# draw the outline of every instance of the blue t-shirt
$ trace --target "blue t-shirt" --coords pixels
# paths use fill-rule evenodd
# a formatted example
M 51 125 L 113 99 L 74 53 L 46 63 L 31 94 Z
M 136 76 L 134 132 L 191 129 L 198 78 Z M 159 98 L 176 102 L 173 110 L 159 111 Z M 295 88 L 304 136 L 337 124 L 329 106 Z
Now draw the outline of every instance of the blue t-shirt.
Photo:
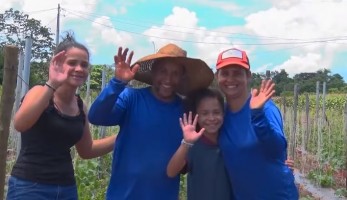
M 272 100 L 268 100 L 262 109 L 250 110 L 249 99 L 240 111 L 233 113 L 227 108 L 223 126 L 220 135 L 219 142 L 220 146 L 232 185 L 235 198 L 239 200 L 251 200 L 255 199 L 260 200 L 298 200 L 298 191 L 294 181 L 294 177 L 292 172 L 285 163 L 287 152 L 287 143 L 284 135 L 282 119 L 279 109 L 275 105 Z
M 177 200 L 179 188 L 179 176 L 173 178 L 169 178 L 166 173 L 166 168 L 169 160 L 175 152 L 179 145 L 182 138 L 182 132 L 178 120 L 182 115 L 183 111 L 181 99 L 177 96 L 173 101 L 168 103 L 160 101 L 154 96 L 149 88 L 136 89 L 130 88 L 125 88 L 125 84 L 113 78 L 107 87 L 100 94 L 91 107 L 89 114 L 89 119 L 91 123 L 98 125 L 120 125 L 120 130 L 117 137 L 113 155 L 112 172 L 106 196 L 106 199 L 113 200 Z

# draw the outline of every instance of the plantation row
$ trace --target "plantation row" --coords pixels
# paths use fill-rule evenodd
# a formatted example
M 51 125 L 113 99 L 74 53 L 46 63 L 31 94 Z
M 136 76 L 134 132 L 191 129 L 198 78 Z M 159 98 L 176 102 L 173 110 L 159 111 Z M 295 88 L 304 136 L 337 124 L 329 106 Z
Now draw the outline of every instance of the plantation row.
M 329 110 L 330 109 L 336 110 L 336 109 L 340 110 L 344 109 L 345 105 L 347 102 L 347 95 L 341 94 L 330 94 L 325 96 L 325 108 Z M 277 105 L 282 107 L 284 105 L 287 107 L 293 107 L 294 105 L 294 97 L 292 96 L 286 97 L 288 96 L 284 97 L 275 97 L 273 98 Z M 297 107 L 299 109 L 304 109 L 306 106 L 306 96 L 301 94 L 298 98 L 298 102 Z M 310 95 L 312 94 L 308 95 L 309 99 L 309 105 L 311 109 L 316 108 L 316 95 Z M 323 98 L 321 95 L 319 98 L 319 108 L 323 108 Z

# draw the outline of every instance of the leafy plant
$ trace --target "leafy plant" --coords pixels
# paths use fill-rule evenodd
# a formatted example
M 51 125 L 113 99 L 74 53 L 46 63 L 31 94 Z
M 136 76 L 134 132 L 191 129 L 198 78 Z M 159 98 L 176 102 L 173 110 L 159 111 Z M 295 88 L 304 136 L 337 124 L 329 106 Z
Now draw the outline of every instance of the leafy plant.
M 336 190 L 335 193 L 337 196 L 342 197 L 347 197 L 347 189 L 345 188 L 340 188 Z
M 86 160 L 81 159 L 77 156 L 75 156 L 74 160 L 75 174 L 78 190 L 79 199 L 87 199 L 100 200 L 104 200 L 106 192 L 109 182 L 111 171 L 112 153 L 107 154 L 107 155 L 97 158 Z M 91 133 L 93 134 L 93 138 L 100 138 L 99 128 L 95 126 L 91 126 Z M 118 133 L 118 127 L 114 127 L 107 130 L 107 135 L 116 134 Z
M 79 199 L 86 199 L 101 200 L 105 199 L 106 190 L 108 186 L 110 174 L 111 162 L 111 155 L 107 155 L 102 158 L 102 162 L 100 162 L 100 159 L 82 160 L 79 157 L 75 165 L 75 172 L 76 180 L 78 187 L 78 191 Z
M 312 180 L 316 183 L 323 187 L 332 187 L 334 182 L 334 177 L 333 179 L 332 172 L 330 171 L 325 171 L 321 169 L 316 169 L 309 172 L 307 177 Z
M 181 175 L 180 180 L 180 186 L 179 199 L 187 199 L 187 174 L 183 174 L 185 175 Z

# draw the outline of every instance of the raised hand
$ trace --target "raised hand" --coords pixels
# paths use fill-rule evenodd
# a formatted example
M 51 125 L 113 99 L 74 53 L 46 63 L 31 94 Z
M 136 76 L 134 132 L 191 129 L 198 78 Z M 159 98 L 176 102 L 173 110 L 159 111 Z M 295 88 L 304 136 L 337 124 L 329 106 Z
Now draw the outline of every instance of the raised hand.
M 114 57 L 114 61 L 116 65 L 115 74 L 115 76 L 116 78 L 125 82 L 128 82 L 133 79 L 135 74 L 139 68 L 139 65 L 137 64 L 132 68 L 130 68 L 131 61 L 134 53 L 131 51 L 129 56 L 127 58 L 127 54 L 129 49 L 127 48 L 123 51 L 122 47 L 119 47 L 118 52 L 119 53 L 115 56 Z
M 198 115 L 195 115 L 194 120 L 192 120 L 192 112 L 189 112 L 188 118 L 186 113 L 184 113 L 183 118 L 184 119 L 180 118 L 180 123 L 183 133 L 184 140 L 189 143 L 193 143 L 198 140 L 205 130 L 203 127 L 199 132 L 196 132 L 196 128 L 198 117 Z
M 262 80 L 262 82 L 259 91 L 256 89 L 253 90 L 250 102 L 250 108 L 253 109 L 257 109 L 263 107 L 263 106 L 268 99 L 270 99 L 275 92 L 274 88 L 275 84 L 270 80 Z
M 68 71 L 64 65 L 64 62 L 66 58 L 65 51 L 61 51 L 53 57 L 50 63 L 49 72 L 49 78 L 48 83 L 56 89 L 68 78 L 67 72 Z

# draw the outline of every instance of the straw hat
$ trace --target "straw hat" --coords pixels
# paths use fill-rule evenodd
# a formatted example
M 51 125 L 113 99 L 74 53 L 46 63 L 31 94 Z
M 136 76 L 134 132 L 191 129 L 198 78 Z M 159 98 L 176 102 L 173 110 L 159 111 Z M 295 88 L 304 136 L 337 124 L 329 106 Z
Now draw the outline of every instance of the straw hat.
M 135 79 L 142 82 L 152 85 L 152 74 L 151 72 L 154 61 L 163 59 L 172 60 L 173 62 L 181 64 L 185 69 L 185 73 L 182 81 L 177 92 L 183 95 L 187 94 L 191 91 L 204 88 L 209 86 L 213 80 L 214 76 L 213 72 L 205 62 L 200 59 L 196 59 L 187 57 L 187 52 L 174 44 L 168 44 L 163 47 L 159 49 L 157 53 L 146 56 L 140 59 L 132 65 L 132 67 L 136 64 L 140 65 L 139 69 L 135 75 Z

